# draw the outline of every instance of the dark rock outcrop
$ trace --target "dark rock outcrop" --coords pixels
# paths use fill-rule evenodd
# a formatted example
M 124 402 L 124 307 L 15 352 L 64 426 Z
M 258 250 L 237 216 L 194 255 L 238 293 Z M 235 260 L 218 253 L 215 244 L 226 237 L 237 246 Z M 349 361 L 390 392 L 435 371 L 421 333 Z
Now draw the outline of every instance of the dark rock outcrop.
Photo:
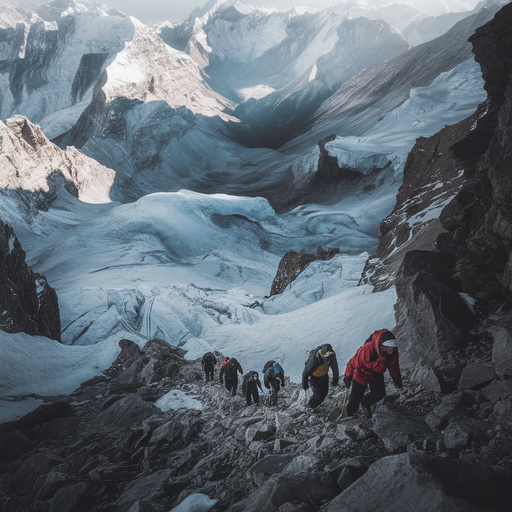
M 312 262 L 318 260 L 329 260 L 339 253 L 339 248 L 329 248 L 325 250 L 319 245 L 316 254 L 298 253 L 292 250 L 286 253 L 281 260 L 275 277 L 272 284 L 269 297 L 283 292 L 289 284 L 293 282 L 304 269 Z
M 10 333 L 24 332 L 31 335 L 39 335 L 60 341 L 60 321 L 58 299 L 55 290 L 48 285 L 45 277 L 32 271 L 25 261 L 25 254 L 12 228 L 0 220 L 0 311 L 0 329 Z
M 372 282 L 378 290 L 396 284 L 398 301 L 396 305 L 397 333 L 402 354 L 401 361 L 414 382 L 426 388 L 445 392 L 467 388 L 476 389 L 498 375 L 506 377 L 510 372 L 510 330 L 512 298 L 511 287 L 512 215 L 510 170 L 512 166 L 512 4 L 506 4 L 496 15 L 494 19 L 478 29 L 470 39 L 477 62 L 481 65 L 488 98 L 471 117 L 455 125 L 447 127 L 429 139 L 419 139 L 408 159 L 395 210 L 383 223 L 377 258 L 368 262 L 363 282 Z M 436 216 L 432 214 L 432 203 L 443 205 Z M 430 208 L 429 221 L 422 221 L 421 217 Z

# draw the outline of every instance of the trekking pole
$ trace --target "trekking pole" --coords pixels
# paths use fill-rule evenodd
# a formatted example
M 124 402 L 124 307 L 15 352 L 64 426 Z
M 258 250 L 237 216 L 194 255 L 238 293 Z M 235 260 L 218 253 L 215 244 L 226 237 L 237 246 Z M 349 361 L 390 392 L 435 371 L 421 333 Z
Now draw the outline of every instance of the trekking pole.
M 339 417 L 335 420 L 336 422 L 340 420 L 343 416 L 345 411 L 347 401 L 350 389 L 351 388 L 347 388 L 345 394 L 343 403 L 342 407 L 342 411 Z

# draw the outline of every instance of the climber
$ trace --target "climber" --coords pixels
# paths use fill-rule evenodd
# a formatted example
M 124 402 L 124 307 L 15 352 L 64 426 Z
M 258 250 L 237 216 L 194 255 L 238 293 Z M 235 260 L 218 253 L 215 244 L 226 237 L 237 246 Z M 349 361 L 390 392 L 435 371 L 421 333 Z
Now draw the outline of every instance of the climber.
M 302 374 L 302 386 L 305 391 L 311 386 L 313 393 L 309 401 L 309 407 L 314 409 L 324 401 L 327 395 L 329 387 L 329 379 L 328 374 L 330 367 L 333 374 L 332 385 L 335 386 L 338 384 L 339 374 L 338 366 L 335 352 L 330 344 L 325 344 L 318 347 L 314 350 L 310 352 Z
M 371 406 L 386 396 L 384 380 L 384 372 L 388 369 L 394 383 L 399 389 L 403 389 L 398 357 L 398 345 L 393 330 L 382 329 L 375 331 L 357 351 L 347 364 L 344 376 L 344 383 L 347 388 L 351 388 L 346 410 L 348 416 L 354 415 L 360 405 L 364 415 L 371 418 Z M 365 394 L 368 384 L 370 389 L 369 393 Z
M 267 362 L 264 366 L 263 370 L 264 378 L 264 386 L 270 390 L 270 399 L 271 405 L 276 405 L 277 401 L 277 394 L 282 384 L 283 389 L 285 386 L 285 380 L 284 373 L 283 369 L 281 365 L 275 361 L 272 360 Z
M 263 391 L 259 377 L 258 372 L 254 371 L 249 371 L 244 377 L 242 388 L 242 393 L 245 397 L 247 402 L 247 406 L 251 406 L 251 397 L 254 401 L 255 405 L 259 405 L 259 397 L 258 386 L 263 393 Z
M 241 366 L 236 358 L 230 358 L 227 362 L 221 366 L 219 376 L 221 385 L 223 382 L 223 376 L 226 389 L 230 392 L 232 396 L 235 396 L 236 394 L 238 383 L 238 372 L 243 375 L 243 371 Z
M 202 367 L 205 374 L 205 381 L 213 380 L 214 374 L 214 367 L 217 363 L 217 360 L 215 356 L 212 352 L 208 352 L 203 355 L 202 361 Z

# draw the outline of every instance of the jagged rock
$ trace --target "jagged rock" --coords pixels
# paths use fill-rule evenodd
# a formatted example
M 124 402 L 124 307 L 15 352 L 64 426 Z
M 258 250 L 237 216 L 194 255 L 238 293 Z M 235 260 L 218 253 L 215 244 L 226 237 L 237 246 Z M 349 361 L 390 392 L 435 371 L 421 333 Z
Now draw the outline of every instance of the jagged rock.
M 412 379 L 422 384 L 426 389 L 439 390 L 449 390 L 449 377 L 443 377 L 443 365 L 452 361 L 447 356 L 449 351 L 459 344 L 467 342 L 470 328 L 476 325 L 476 319 L 458 292 L 458 284 L 452 277 L 455 258 L 447 254 L 438 254 L 426 251 L 409 251 L 405 256 L 396 281 L 398 301 L 396 306 L 399 326 L 398 335 L 400 349 L 401 365 L 410 370 Z M 436 377 L 439 386 L 433 386 L 432 374 Z
M 10 333 L 24 332 L 28 334 L 45 336 L 60 341 L 60 332 L 61 328 L 57 295 L 54 289 L 49 286 L 45 277 L 32 271 L 25 261 L 25 254 L 12 228 L 0 220 L 0 308 L 2 312 L 0 316 L 0 329 Z
M 51 501 L 50 512 L 73 512 L 77 510 L 85 510 L 90 509 L 93 505 L 90 490 L 90 486 L 83 482 L 79 482 L 70 486 L 64 487 L 57 491 L 54 497 Z
M 312 472 L 314 473 L 277 474 L 269 478 L 265 485 L 244 500 L 228 508 L 228 512 L 273 512 L 279 510 L 282 504 L 293 502 L 300 502 L 310 504 L 316 507 L 325 500 L 329 501 L 339 494 L 340 489 L 335 482 L 333 482 L 328 474 L 323 472 Z
M 368 469 L 368 465 L 364 462 L 358 459 L 351 459 L 346 461 L 345 461 L 334 468 L 329 470 L 332 479 L 335 481 L 342 491 L 349 487 L 354 482 L 359 478 L 364 475 Z
M 488 423 L 475 419 L 462 416 L 453 416 L 449 421 L 448 425 L 444 431 L 442 439 L 445 450 L 462 450 L 468 446 L 475 436 L 482 435 L 487 431 L 489 427 Z
M 512 397 L 512 379 L 502 379 L 500 380 L 494 380 L 482 390 L 484 398 L 490 402 L 494 402 L 508 397 Z
M 28 439 L 25 435 L 18 431 L 14 431 L 9 433 L 0 439 L 0 459 L 5 462 L 11 462 L 17 459 L 25 453 L 29 452 L 34 448 L 34 443 Z
M 428 427 L 423 419 L 405 415 L 396 408 L 388 404 L 378 408 L 372 417 L 373 425 L 373 430 L 378 437 L 382 439 L 387 450 L 391 453 L 397 453 L 401 451 L 405 451 L 406 447 L 412 442 L 425 437 L 430 433 Z
M 157 512 L 155 508 L 148 502 L 144 500 L 137 500 L 130 508 L 127 512 Z
M 497 403 L 494 408 L 493 413 L 489 416 L 489 420 L 502 424 L 511 424 L 512 412 L 512 398 L 508 398 Z
M 339 248 L 330 248 L 326 250 L 319 246 L 315 255 L 311 254 L 298 253 L 292 250 L 287 252 L 280 261 L 278 270 L 272 284 L 269 297 L 283 292 L 289 284 L 293 282 L 304 269 L 312 262 L 318 259 L 323 260 L 329 260 L 339 253 Z
M 127 512 L 131 507 L 136 502 L 144 496 L 150 501 L 153 496 L 157 496 L 161 493 L 164 494 L 163 489 L 163 485 L 169 480 L 171 473 L 171 469 L 163 469 L 152 474 L 146 475 L 138 479 L 127 485 L 123 493 L 118 500 L 118 510 L 121 512 Z
M 443 510 L 457 510 L 471 512 L 494 510 L 504 510 L 507 490 L 500 485 L 492 472 L 461 461 L 442 458 L 425 453 L 406 453 L 385 457 L 371 465 L 368 471 L 330 503 L 322 508 L 322 512 L 336 512 L 340 510 L 351 512 L 363 510 L 393 510 L 399 512 Z
M 117 401 L 103 412 L 99 414 L 95 420 L 91 424 L 91 429 L 102 429 L 110 427 L 116 427 L 127 428 L 134 424 L 136 424 L 158 412 L 158 408 L 152 404 L 145 402 L 136 396 L 127 396 Z
M 248 474 L 251 475 L 256 485 L 260 487 L 274 474 L 282 472 L 283 470 L 296 456 L 295 454 L 287 454 L 279 455 L 275 454 L 273 455 L 269 455 L 257 462 L 248 470 Z
M 509 321 L 501 325 L 497 324 L 490 327 L 490 331 L 493 337 L 494 341 L 492 355 L 492 359 L 495 365 L 495 370 L 498 375 L 512 377 L 512 330 Z
M 475 362 L 465 367 L 462 372 L 459 382 L 458 388 L 459 390 L 468 389 L 477 389 L 487 384 L 497 377 L 494 363 L 490 362 Z
M 450 418 L 456 415 L 464 415 L 464 398 L 462 392 L 458 392 L 447 395 L 443 398 L 441 403 L 434 408 L 425 418 L 425 421 L 432 431 L 435 431 L 446 426 Z

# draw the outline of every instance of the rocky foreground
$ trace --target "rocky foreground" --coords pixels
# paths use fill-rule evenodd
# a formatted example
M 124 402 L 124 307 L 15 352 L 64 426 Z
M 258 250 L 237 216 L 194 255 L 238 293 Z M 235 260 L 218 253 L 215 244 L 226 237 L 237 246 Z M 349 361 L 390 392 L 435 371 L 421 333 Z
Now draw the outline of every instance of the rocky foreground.
M 512 380 L 498 380 L 491 371 L 483 383 L 481 374 L 467 377 L 460 390 L 443 396 L 417 387 L 398 391 L 388 383 L 389 396 L 378 405 L 372 416 L 341 417 L 345 389 L 332 388 L 326 401 L 314 413 L 306 408 L 307 397 L 297 384 L 288 382 L 280 393 L 277 406 L 270 407 L 263 395 L 259 405 L 247 407 L 240 394 L 233 398 L 217 381 L 205 383 L 200 361 L 186 362 L 183 351 L 157 339 L 149 341 L 142 352 L 134 342 L 121 340 L 121 354 L 107 372 L 85 383 L 70 396 L 55 398 L 23 418 L 0 426 L 0 511 L 5 512 L 32 511 L 72 512 L 83 511 L 169 511 L 192 493 L 202 493 L 217 501 L 212 511 L 304 511 L 409 510 L 507 511 L 512 501 L 512 426 L 504 398 L 511 395 Z M 154 403 L 171 390 L 179 390 L 203 402 L 202 408 L 162 411 Z

